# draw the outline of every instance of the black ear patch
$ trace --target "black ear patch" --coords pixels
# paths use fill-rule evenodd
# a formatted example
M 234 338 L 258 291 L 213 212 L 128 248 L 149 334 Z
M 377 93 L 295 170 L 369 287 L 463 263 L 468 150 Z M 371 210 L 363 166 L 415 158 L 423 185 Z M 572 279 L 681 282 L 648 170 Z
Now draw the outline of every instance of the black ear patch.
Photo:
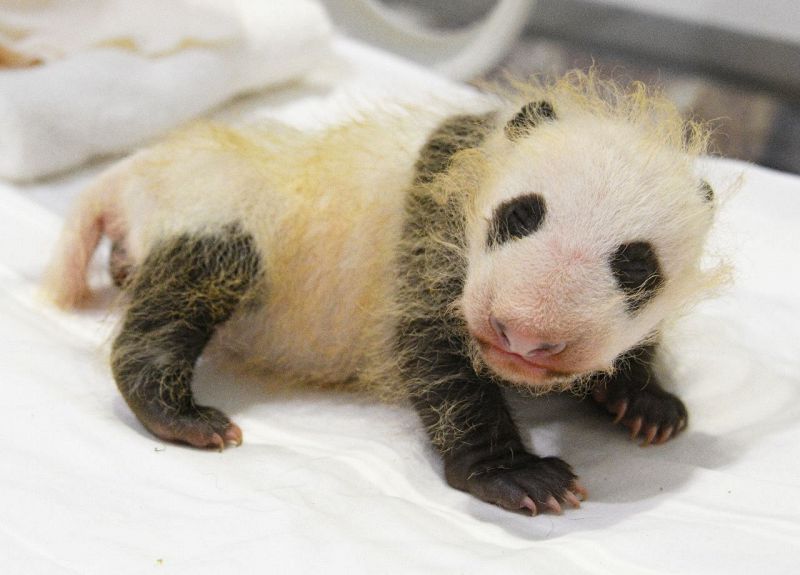
M 706 202 L 710 203 L 714 201 L 715 195 L 713 189 L 709 183 L 705 180 L 701 180 L 700 190 Z
M 415 166 L 416 171 L 415 184 L 427 184 L 432 182 L 437 176 L 447 170 L 454 155 L 459 151 L 480 146 L 488 134 L 495 126 L 495 113 L 490 113 L 482 115 L 459 115 L 448 118 L 435 130 L 421 150 Z
M 654 296 L 663 283 L 663 278 L 658 259 L 650 243 L 643 241 L 624 243 L 618 247 L 610 261 L 612 271 L 619 286 L 626 294 L 628 298 L 628 309 L 634 313 Z
M 533 193 L 515 197 L 502 203 L 495 210 L 490 225 L 488 237 L 488 246 L 493 247 L 504 244 L 512 239 L 522 238 L 531 234 L 539 228 L 544 220 L 546 210 L 545 199 L 541 196 Z
M 556 115 L 552 105 L 547 101 L 528 102 L 506 125 L 505 130 L 506 135 L 509 139 L 513 140 L 523 135 L 540 123 L 543 120 L 556 120 Z

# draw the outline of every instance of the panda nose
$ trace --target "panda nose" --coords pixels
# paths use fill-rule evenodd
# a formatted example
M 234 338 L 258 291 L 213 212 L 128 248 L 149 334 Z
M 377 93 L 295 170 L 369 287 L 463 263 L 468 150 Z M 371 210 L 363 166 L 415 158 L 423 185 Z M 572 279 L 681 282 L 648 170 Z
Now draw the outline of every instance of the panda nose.
M 493 329 L 497 335 L 505 350 L 529 358 L 541 358 L 555 355 L 563 351 L 567 343 L 562 341 L 558 342 L 545 341 L 541 338 L 536 336 L 510 327 L 493 316 L 490 316 L 490 322 Z

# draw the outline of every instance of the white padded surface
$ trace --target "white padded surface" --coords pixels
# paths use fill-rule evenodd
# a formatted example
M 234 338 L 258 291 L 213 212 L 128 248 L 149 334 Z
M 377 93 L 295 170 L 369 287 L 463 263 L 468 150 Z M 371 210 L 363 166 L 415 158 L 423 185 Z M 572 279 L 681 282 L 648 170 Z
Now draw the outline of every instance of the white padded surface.
M 142 430 L 117 392 L 103 354 L 115 316 L 101 307 L 73 315 L 56 311 L 37 299 L 36 287 L 59 228 L 64 207 L 93 170 L 32 186 L 0 185 L 0 387 L 5 435 L 0 471 L 0 570 L 7 574 L 381 573 L 797 573 L 800 528 L 800 362 L 798 358 L 800 178 L 732 161 L 707 160 L 700 167 L 719 191 L 744 172 L 744 185 L 737 194 L 725 198 L 715 239 L 737 267 L 736 282 L 719 298 L 702 304 L 676 326 L 668 338 L 674 383 L 691 411 L 690 429 L 666 445 L 641 449 L 587 405 L 567 396 L 513 400 L 523 431 L 540 454 L 561 456 L 574 466 L 591 494 L 580 510 L 533 518 L 502 511 L 446 486 L 438 463 L 409 407 L 377 405 L 346 395 L 268 393 L 256 381 L 233 381 L 203 364 L 196 386 L 198 398 L 226 410 L 244 430 L 245 444 L 218 454 L 163 443 Z M 349 93 L 372 90 L 383 77 L 393 82 L 378 89 L 407 94 L 439 86 L 437 79 L 392 59 L 339 42 L 341 67 L 319 82 L 267 96 L 269 112 L 303 121 L 309 109 L 333 110 Z

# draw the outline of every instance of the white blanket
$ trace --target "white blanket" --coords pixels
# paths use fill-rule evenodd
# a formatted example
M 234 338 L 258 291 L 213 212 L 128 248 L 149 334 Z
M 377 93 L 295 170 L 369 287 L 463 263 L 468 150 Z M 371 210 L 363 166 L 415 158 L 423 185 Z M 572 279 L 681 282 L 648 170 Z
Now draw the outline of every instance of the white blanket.
M 0 70 L 0 178 L 23 180 L 49 175 L 70 168 L 95 156 L 126 151 L 242 93 L 289 81 L 317 66 L 329 50 L 330 24 L 319 4 L 311 0 L 235 0 L 184 0 L 180 2 L 110 0 L 68 1 L 19 1 L 0 8 L 0 49 L 12 50 L 42 65 Z M 35 8 L 12 10 L 17 3 Z
M 668 338 L 674 383 L 692 413 L 689 430 L 666 445 L 641 449 L 588 405 L 566 396 L 513 400 L 523 431 L 540 454 L 560 455 L 574 466 L 591 495 L 579 510 L 534 518 L 508 513 L 446 486 L 439 463 L 409 407 L 377 405 L 344 395 L 268 393 L 255 381 L 235 381 L 203 364 L 196 387 L 199 399 L 227 410 L 244 430 L 245 444 L 219 454 L 163 443 L 144 431 L 117 393 L 102 352 L 114 317 L 102 308 L 76 314 L 58 313 L 36 299 L 36 285 L 58 230 L 63 203 L 89 175 L 84 173 L 41 186 L 0 186 L 0 394 L 6 431 L 0 467 L 0 568 L 4 574 L 69 574 L 426 573 L 797 573 L 800 522 L 800 391 L 798 262 L 800 178 L 732 161 L 707 160 L 700 167 L 723 198 L 715 240 L 736 266 L 736 282 L 720 298 L 704 303 L 677 325 Z M 301 119 L 322 109 L 323 116 L 354 87 L 367 91 L 384 77 L 396 94 L 415 94 L 441 81 L 392 60 L 340 43 L 339 83 L 322 83 L 289 99 L 273 98 L 270 113 Z M 738 193 L 727 198 L 723 190 L 743 172 L 746 180 Z

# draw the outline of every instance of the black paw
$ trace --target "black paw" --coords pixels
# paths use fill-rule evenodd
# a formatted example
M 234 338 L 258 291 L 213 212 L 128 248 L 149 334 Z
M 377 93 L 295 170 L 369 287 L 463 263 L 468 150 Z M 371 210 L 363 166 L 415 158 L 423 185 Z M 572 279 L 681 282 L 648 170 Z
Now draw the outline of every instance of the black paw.
M 688 420 L 688 413 L 682 401 L 676 396 L 664 390 L 654 382 L 643 387 L 630 384 L 622 385 L 608 384 L 601 382 L 594 389 L 593 398 L 614 416 L 614 423 L 621 423 L 630 429 L 631 439 L 636 439 L 640 433 L 644 434 L 643 446 L 663 443 L 669 440 L 686 427 Z
M 242 442 L 242 430 L 222 412 L 212 407 L 193 405 L 183 408 L 178 413 L 170 411 L 159 413 L 157 417 L 143 417 L 141 413 L 137 414 L 145 426 L 157 436 L 165 440 L 189 444 L 195 447 L 223 450 L 227 443 L 233 443 L 239 446 Z
M 457 478 L 448 473 L 448 480 L 453 486 L 469 492 L 480 499 L 512 511 L 528 510 L 534 515 L 543 511 L 562 512 L 562 504 L 568 504 L 576 508 L 580 506 L 580 501 L 586 498 L 586 491 L 577 481 L 577 477 L 567 463 L 557 457 L 548 457 L 542 458 L 527 453 L 491 462 L 481 462 L 471 465 L 467 471 L 466 476 Z

